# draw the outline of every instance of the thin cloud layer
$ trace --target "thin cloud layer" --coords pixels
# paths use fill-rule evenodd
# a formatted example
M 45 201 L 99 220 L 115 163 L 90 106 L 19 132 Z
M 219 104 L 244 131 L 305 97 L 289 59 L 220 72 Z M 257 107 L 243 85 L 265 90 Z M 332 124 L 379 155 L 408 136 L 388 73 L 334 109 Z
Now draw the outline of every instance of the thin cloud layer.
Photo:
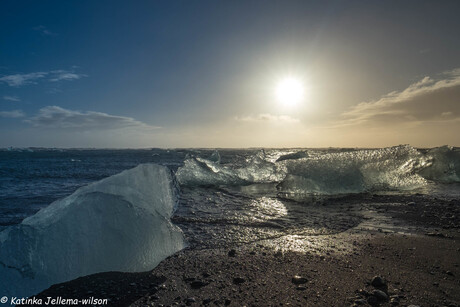
M 299 119 L 293 118 L 289 116 L 285 115 L 274 115 L 266 113 L 262 114 L 259 114 L 255 116 L 253 116 L 235 117 L 235 120 L 245 122 L 264 122 L 283 123 L 296 123 L 300 122 Z
M 71 72 L 63 70 L 55 70 L 57 71 L 52 71 L 51 74 L 53 75 L 49 80 L 49 81 L 54 82 L 62 81 L 63 80 L 68 81 L 77 80 L 83 77 L 87 77 L 87 75 L 83 74 L 78 74 Z
M 18 102 L 22 100 L 19 97 L 15 96 L 3 96 L 3 100 L 11 101 L 14 102 Z
M 35 73 L 19 74 L 8 75 L 1 77 L 0 78 L 0 82 L 5 83 L 10 86 L 15 87 L 17 87 L 28 84 L 36 84 L 38 80 L 43 78 L 49 73 L 45 72 L 33 72 Z
M 403 91 L 397 92 L 392 92 L 375 101 L 361 103 L 355 106 L 349 111 L 342 114 L 342 118 L 338 123 L 339 126 L 348 126 L 366 124 L 383 124 L 414 123 L 421 124 L 425 122 L 445 122 L 460 121 L 460 69 L 456 69 L 442 74 L 440 78 L 434 79 L 427 77 L 411 85 Z
M 20 118 L 25 116 L 25 114 L 20 110 L 13 110 L 11 111 L 1 111 L 0 113 L 0 117 L 11 118 Z
M 35 116 L 25 121 L 36 127 L 52 128 L 71 129 L 95 130 L 123 129 L 127 128 L 148 130 L 161 128 L 159 127 L 151 126 L 142 122 L 129 117 L 111 115 L 106 113 L 89 111 L 85 112 L 65 109 L 58 106 L 48 106 L 39 110 L 38 114 Z
M 58 34 L 53 32 L 52 32 L 45 27 L 46 26 L 41 25 L 33 28 L 33 30 L 38 32 L 42 34 L 42 35 L 49 36 L 55 36 Z
M 88 77 L 84 74 L 78 74 L 72 71 L 60 70 L 53 70 L 55 71 L 43 72 L 37 72 L 22 74 L 17 74 L 7 75 L 0 77 L 0 83 L 4 83 L 12 87 L 19 87 L 25 85 L 32 84 L 36 84 L 40 81 L 54 82 L 61 81 L 70 81 L 77 80 L 83 77 Z

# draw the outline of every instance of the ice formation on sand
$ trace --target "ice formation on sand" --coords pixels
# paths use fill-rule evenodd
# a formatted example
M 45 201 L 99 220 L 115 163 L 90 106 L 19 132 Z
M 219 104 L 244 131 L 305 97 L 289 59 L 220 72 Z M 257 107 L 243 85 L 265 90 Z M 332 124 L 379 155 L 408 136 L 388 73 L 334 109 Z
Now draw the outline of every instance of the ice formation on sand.
M 176 189 L 173 176 L 167 167 L 152 164 L 144 164 L 81 188 L 68 197 L 54 202 L 19 224 L 8 228 L 0 233 L 0 288 L 4 296 L 28 296 L 36 293 L 53 284 L 73 279 L 80 276 L 103 271 L 145 271 L 153 268 L 163 259 L 184 247 L 185 243 L 181 230 L 170 222 L 170 218 L 174 211 L 177 199 Z
M 432 165 L 432 157 L 423 154 L 411 146 L 404 145 L 387 148 L 351 151 L 347 152 L 329 152 L 319 155 L 302 151 L 282 156 L 273 163 L 268 161 L 262 150 L 249 159 L 243 167 L 237 168 L 200 158 L 189 158 L 184 161 L 184 165 L 178 169 L 176 175 L 181 185 L 194 186 L 246 185 L 261 183 L 278 183 L 278 192 L 285 194 L 308 194 L 331 195 L 353 193 L 360 193 L 369 191 L 402 190 L 411 190 L 424 186 L 427 180 L 418 173 Z M 443 161 L 441 167 L 446 166 Z
M 449 146 L 444 146 L 436 148 L 430 149 L 427 154 L 433 158 L 433 162 L 432 166 L 421 171 L 421 174 L 424 178 L 439 182 L 448 183 L 460 182 L 460 149 Z

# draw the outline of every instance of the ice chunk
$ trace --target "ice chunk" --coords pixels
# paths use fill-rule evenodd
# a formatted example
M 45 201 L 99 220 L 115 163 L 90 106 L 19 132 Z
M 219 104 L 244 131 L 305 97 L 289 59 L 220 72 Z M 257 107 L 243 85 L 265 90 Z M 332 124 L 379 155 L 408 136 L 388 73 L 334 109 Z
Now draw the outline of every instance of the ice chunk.
M 440 182 L 449 183 L 456 182 L 460 182 L 460 149 L 447 146 L 443 146 L 441 147 L 432 149 L 428 151 L 427 155 L 433 158 L 433 163 L 430 167 L 423 169 L 420 173 L 424 178 L 435 181 Z
M 245 162 L 247 164 L 240 168 L 234 168 L 206 159 L 189 157 L 184 161 L 184 165 L 177 170 L 176 176 L 180 184 L 190 186 L 213 186 L 226 185 L 230 186 L 234 185 L 248 185 L 254 183 L 267 183 L 280 181 L 284 177 L 284 173 L 280 172 L 275 164 L 265 160 L 265 155 L 263 151 L 260 151 Z
M 200 158 L 189 158 L 184 161 L 184 165 L 177 170 L 176 176 L 180 184 L 184 185 L 193 186 L 197 185 L 206 186 L 231 185 L 242 185 L 246 184 L 246 181 L 238 176 L 232 168 L 218 164 L 218 163 Z
M 145 271 L 153 268 L 163 259 L 184 247 L 185 243 L 182 232 L 169 221 L 174 211 L 177 198 L 174 182 L 171 172 L 166 167 L 153 164 L 144 164 L 79 189 L 69 197 L 56 201 L 25 220 L 20 224 L 6 229 L 0 233 L 0 287 L 3 295 L 20 297 L 34 294 L 54 284 L 92 273 L 107 271 Z
M 426 180 L 418 173 L 431 165 L 431 158 L 426 156 L 411 146 L 405 145 L 380 149 L 358 150 L 343 152 L 328 152 L 310 156 L 305 150 L 282 156 L 274 163 L 267 160 L 264 151 L 260 151 L 248 159 L 243 167 L 236 168 L 200 158 L 189 158 L 185 160 L 184 165 L 178 169 L 176 175 L 180 184 L 189 186 L 200 185 L 216 186 L 223 185 L 248 185 L 256 183 L 278 183 L 278 192 L 290 194 L 321 194 L 330 195 L 382 190 L 410 190 L 426 185 Z
M 431 164 L 431 160 L 410 146 L 398 146 L 388 148 L 369 150 L 361 150 L 349 152 L 331 153 L 293 160 L 287 160 L 279 162 L 285 165 L 287 176 L 278 186 L 279 192 L 291 194 L 324 194 L 328 195 L 350 193 L 358 193 L 375 190 L 409 190 L 426 185 L 426 180 L 417 173 Z
M 280 156 L 276 161 L 276 162 L 280 162 L 281 161 L 293 159 L 293 160 L 297 159 L 306 158 L 308 157 L 308 152 L 306 151 L 296 151 L 298 152 L 294 152 Z
M 219 153 L 216 149 L 208 159 L 209 160 L 214 162 L 219 163 L 221 162 L 221 158 Z

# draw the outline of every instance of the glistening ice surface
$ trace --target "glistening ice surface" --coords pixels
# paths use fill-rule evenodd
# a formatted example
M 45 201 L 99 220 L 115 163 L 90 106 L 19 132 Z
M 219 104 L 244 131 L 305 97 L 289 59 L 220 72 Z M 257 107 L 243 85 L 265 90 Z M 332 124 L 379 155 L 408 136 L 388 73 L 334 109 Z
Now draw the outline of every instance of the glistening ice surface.
M 9 227 L 0 233 L 0 287 L 6 296 L 28 296 L 38 292 L 53 284 L 69 280 L 81 276 L 104 271 L 144 271 L 153 268 L 162 260 L 185 246 L 182 232 L 169 221 L 174 211 L 177 196 L 170 170 L 163 166 L 152 164 L 143 164 L 134 168 L 79 189 L 71 195 L 53 203 L 36 214 L 23 220 L 21 224 Z

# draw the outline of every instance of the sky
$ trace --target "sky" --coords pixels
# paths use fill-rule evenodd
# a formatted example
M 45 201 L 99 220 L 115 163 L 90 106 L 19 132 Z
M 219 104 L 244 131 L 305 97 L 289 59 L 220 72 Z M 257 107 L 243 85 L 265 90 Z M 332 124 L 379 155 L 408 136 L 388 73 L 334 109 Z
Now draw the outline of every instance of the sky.
M 418 0 L 396 1 L 250 1 L 152 1 L 46 1 L 1 0 L 0 5 L 0 147 L 161 148 L 207 147 L 211 148 L 282 147 L 381 147 L 409 144 L 417 147 L 460 146 L 460 1 L 428 1 Z M 302 96 L 296 103 L 286 103 L 277 94 L 278 85 L 289 77 L 301 85 Z

